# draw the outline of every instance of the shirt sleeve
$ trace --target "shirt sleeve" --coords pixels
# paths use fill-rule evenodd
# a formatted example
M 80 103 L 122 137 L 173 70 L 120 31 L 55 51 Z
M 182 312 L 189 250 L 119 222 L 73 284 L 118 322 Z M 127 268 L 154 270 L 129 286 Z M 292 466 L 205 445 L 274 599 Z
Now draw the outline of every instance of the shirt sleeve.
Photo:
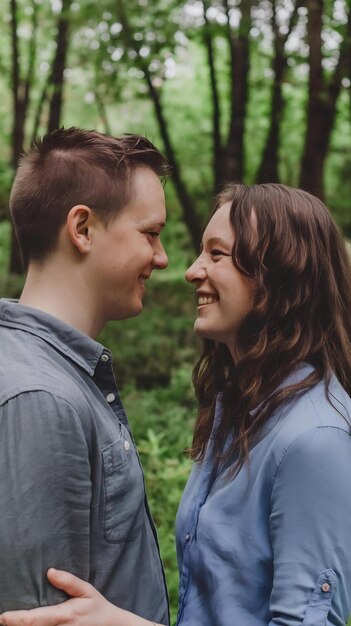
M 350 530 L 351 510 L 351 438 L 345 430 L 333 427 L 320 427 L 303 434 L 288 448 L 278 468 L 273 487 L 270 520 L 274 573 L 270 610 L 272 618 L 268 626 L 295 626 L 300 623 L 306 626 L 340 626 L 345 624 L 350 612 L 351 566 L 351 534 Z
M 69 402 L 44 391 L 29 391 L 7 401 L 0 409 L 0 611 L 56 604 L 66 599 L 65 594 L 51 586 L 47 581 L 46 572 L 49 566 L 67 570 L 85 579 L 89 577 L 90 506 L 91 496 L 90 466 L 87 442 L 77 411 Z

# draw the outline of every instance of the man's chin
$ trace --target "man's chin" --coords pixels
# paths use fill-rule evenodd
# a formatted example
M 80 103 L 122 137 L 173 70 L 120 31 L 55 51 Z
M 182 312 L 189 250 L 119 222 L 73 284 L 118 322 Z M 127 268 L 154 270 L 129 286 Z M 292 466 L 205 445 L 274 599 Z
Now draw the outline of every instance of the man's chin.
M 141 312 L 143 308 L 143 305 L 141 299 L 138 304 L 128 310 L 116 314 L 114 318 L 115 321 L 121 321 L 132 318 L 138 316 Z

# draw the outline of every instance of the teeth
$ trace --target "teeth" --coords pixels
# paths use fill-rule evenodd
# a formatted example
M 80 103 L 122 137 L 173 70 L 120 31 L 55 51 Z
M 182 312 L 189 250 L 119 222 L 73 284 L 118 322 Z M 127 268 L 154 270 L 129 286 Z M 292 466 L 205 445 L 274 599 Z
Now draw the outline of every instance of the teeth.
M 198 305 L 201 305 L 214 303 L 217 299 L 216 297 L 212 296 L 198 296 Z

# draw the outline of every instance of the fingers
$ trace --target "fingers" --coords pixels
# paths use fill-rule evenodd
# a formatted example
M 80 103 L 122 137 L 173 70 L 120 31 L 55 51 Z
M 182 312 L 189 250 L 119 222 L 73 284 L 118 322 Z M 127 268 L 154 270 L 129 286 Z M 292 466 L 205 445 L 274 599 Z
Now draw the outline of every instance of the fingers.
M 57 621 L 57 612 L 51 615 L 50 608 L 45 608 L 45 613 L 42 613 L 42 609 L 34 609 L 25 611 L 23 610 L 3 613 L 0 617 L 0 626 L 57 626 L 58 623 L 62 623 Z
M 72 574 L 61 570 L 57 570 L 53 568 L 50 568 L 47 573 L 48 580 L 53 586 L 66 592 L 70 597 L 91 597 L 94 593 L 94 589 L 91 585 Z
M 72 602 L 68 601 L 57 606 L 45 607 L 24 611 L 9 611 L 0 615 L 0 626 L 56 626 L 66 624 L 68 616 L 66 606 Z M 96 590 L 90 584 L 67 572 L 50 568 L 47 573 L 48 579 L 53 586 L 64 591 L 72 598 L 90 598 L 97 594 Z
M 0 616 L 0 626 L 29 626 L 29 623 L 27 619 L 28 611 L 17 611 L 14 613 L 5 613 Z

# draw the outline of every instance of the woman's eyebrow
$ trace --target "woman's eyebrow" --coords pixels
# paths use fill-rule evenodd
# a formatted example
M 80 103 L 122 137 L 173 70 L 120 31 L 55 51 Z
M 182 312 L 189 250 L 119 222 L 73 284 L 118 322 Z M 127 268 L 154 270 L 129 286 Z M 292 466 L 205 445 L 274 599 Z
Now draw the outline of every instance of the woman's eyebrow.
M 230 243 L 224 239 L 220 237 L 210 237 L 206 242 L 206 244 L 211 246 L 214 245 L 218 245 L 218 244 L 226 247 L 229 248 L 231 247 Z

